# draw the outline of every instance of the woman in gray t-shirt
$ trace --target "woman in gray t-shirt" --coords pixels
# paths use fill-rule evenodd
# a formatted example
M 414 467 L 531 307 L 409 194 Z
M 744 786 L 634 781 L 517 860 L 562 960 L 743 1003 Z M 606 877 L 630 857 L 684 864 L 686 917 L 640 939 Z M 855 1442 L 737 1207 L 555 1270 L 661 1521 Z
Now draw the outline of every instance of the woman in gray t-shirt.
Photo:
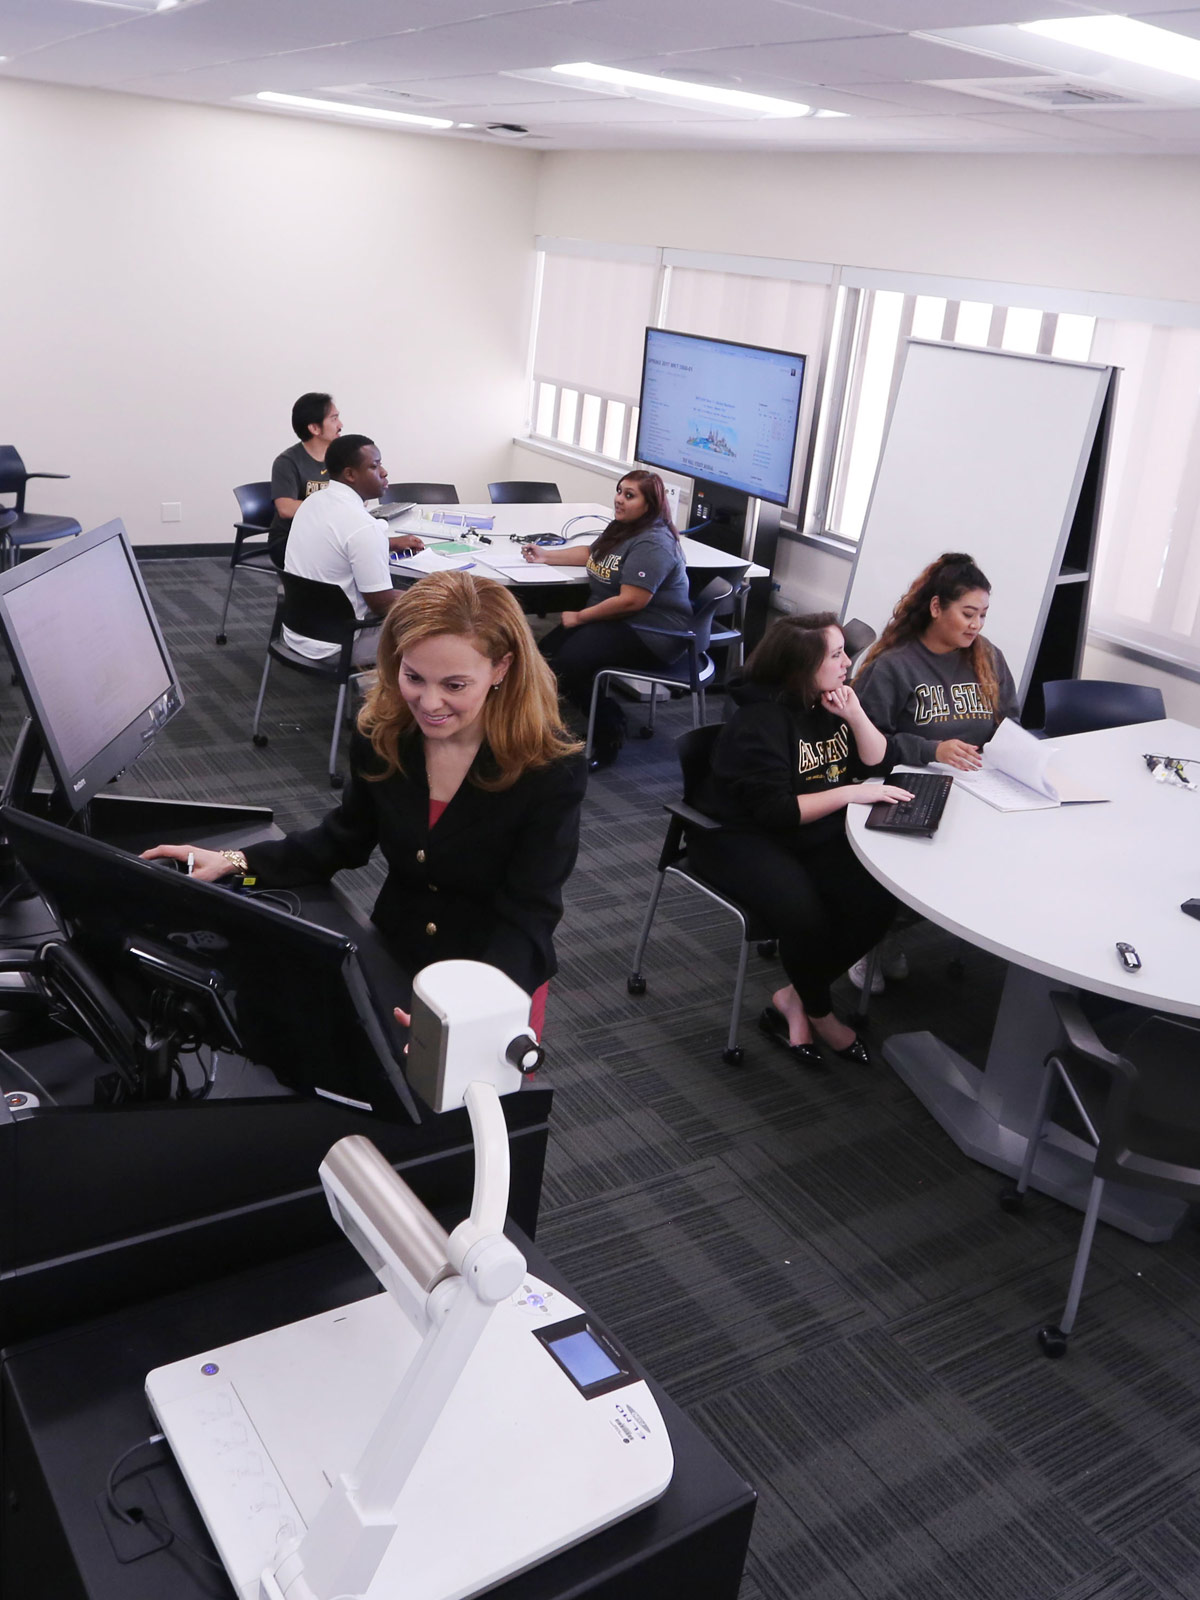
M 636 469 L 623 477 L 616 487 L 613 519 L 592 545 L 555 548 L 526 545 L 526 560 L 586 568 L 591 594 L 584 610 L 563 612 L 561 624 L 543 638 L 540 648 L 556 672 L 561 692 L 586 716 L 589 712 L 595 675 L 603 668 L 650 668 L 677 660 L 687 646 L 679 639 L 662 633 L 642 632 L 636 627 L 685 631 L 693 624 L 685 561 L 667 507 L 665 487 L 659 475 Z M 625 718 L 620 705 L 606 693 L 598 700 L 593 740 L 593 767 L 612 763 L 623 741 Z
M 922 766 L 934 760 L 965 771 L 979 767 L 981 749 L 1003 719 L 1018 716 L 1015 686 L 1002 653 L 981 635 L 990 600 L 990 583 L 968 554 L 946 553 L 924 570 L 899 602 L 883 634 L 871 648 L 855 679 L 855 689 L 866 713 L 881 732 L 891 736 L 899 761 Z

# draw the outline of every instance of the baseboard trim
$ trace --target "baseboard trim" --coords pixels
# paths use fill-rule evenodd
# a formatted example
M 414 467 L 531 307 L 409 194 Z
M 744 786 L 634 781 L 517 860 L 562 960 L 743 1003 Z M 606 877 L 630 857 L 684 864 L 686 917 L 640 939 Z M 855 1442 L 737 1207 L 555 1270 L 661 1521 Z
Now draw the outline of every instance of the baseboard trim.
M 233 541 L 160 544 L 136 544 L 133 548 L 138 560 L 156 560 L 187 559 L 205 556 L 216 556 L 228 561 L 234 550 Z

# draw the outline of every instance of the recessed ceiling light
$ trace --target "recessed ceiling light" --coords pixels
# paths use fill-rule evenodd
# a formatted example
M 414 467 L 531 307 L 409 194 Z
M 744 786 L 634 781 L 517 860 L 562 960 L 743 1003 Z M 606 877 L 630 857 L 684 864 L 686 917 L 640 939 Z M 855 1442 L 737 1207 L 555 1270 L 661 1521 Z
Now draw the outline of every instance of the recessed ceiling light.
M 1193 79 L 1200 79 L 1200 40 L 1117 14 L 1031 22 L 1017 25 L 1022 30 L 1129 62 Z
M 453 128 L 453 120 L 385 109 L 270 91 L 259 91 L 255 98 L 266 103 L 322 112 L 326 114 L 366 120 L 422 126 L 440 129 Z
M 551 69 L 554 74 L 623 88 L 637 95 L 651 95 L 757 113 L 765 117 L 800 117 L 810 115 L 812 108 L 805 104 L 707 84 L 681 81 L 585 62 L 555 65 Z
M 175 8 L 182 4 L 198 4 L 201 0 L 80 0 L 78 2 L 104 6 L 110 9 L 117 9 L 145 14 L 151 14 Z

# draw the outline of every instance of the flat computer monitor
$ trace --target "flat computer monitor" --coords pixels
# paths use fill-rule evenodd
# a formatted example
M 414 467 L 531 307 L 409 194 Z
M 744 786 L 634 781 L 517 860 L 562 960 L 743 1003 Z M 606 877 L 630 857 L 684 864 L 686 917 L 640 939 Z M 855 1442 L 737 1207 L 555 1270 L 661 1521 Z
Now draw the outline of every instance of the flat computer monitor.
M 113 780 L 146 750 L 162 727 L 183 708 L 183 696 L 122 522 L 115 520 L 50 550 L 0 576 L 0 627 L 59 792 L 72 811 L 82 810 L 97 790 Z
M 635 458 L 651 466 L 715 483 L 782 506 L 789 501 L 805 364 L 803 355 L 649 327 L 646 334 Z
M 270 1069 L 287 1088 L 334 1097 L 380 1114 L 421 1119 L 385 1029 L 390 999 L 371 994 L 354 940 L 261 900 L 157 866 L 56 823 L 3 806 L 0 821 L 17 861 L 55 913 L 67 953 L 46 957 L 51 989 L 57 981 L 80 1033 L 124 1075 L 128 1094 L 167 1097 L 171 1053 L 198 1044 L 242 1055 Z

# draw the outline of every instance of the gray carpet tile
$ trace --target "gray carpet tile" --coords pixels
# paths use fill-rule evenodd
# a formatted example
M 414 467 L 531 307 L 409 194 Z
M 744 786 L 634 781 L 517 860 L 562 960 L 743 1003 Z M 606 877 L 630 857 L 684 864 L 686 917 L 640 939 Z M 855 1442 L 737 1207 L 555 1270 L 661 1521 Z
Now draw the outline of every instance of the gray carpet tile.
M 539 1242 L 760 1494 L 742 1600 L 1192 1600 L 1200 1593 L 1200 1236 L 1190 1229 L 1153 1249 L 1101 1226 L 1076 1337 L 1064 1363 L 1046 1362 L 1032 1332 L 1060 1312 L 1078 1232 L 1078 1215 L 1038 1196 L 1019 1219 L 997 1209 L 998 1176 L 966 1159 L 886 1066 L 805 1072 L 755 1030 L 755 1015 L 782 980 L 776 963 L 752 953 L 740 1031 L 744 1066 L 722 1063 L 739 934 L 736 922 L 712 902 L 676 886 L 666 889 L 645 960 L 646 995 L 628 995 L 626 982 L 678 774 L 671 740 L 691 724 L 687 702 L 662 707 L 654 739 L 630 738 L 617 764 L 590 781 L 579 865 L 569 887 L 548 1011 L 546 1080 L 557 1091 Z M 188 697 L 185 711 L 120 785 L 127 792 L 267 803 L 285 828 L 312 824 L 332 803 L 325 767 L 334 699 L 328 686 L 286 671 L 273 672 L 263 724 L 270 743 L 255 750 L 248 737 L 273 599 L 270 582 L 240 577 L 223 650 L 213 644 L 228 569 L 215 559 L 146 563 L 146 577 Z M 982 1066 L 1006 969 L 993 958 L 920 922 L 903 930 L 912 975 L 872 1001 L 868 1038 L 927 1028 Z M 358 904 L 368 908 L 383 874 L 378 861 L 342 879 Z M 0 747 L 9 747 L 19 722 L 18 692 L 0 685 Z M 843 1013 L 859 1002 L 845 980 L 834 991 Z

